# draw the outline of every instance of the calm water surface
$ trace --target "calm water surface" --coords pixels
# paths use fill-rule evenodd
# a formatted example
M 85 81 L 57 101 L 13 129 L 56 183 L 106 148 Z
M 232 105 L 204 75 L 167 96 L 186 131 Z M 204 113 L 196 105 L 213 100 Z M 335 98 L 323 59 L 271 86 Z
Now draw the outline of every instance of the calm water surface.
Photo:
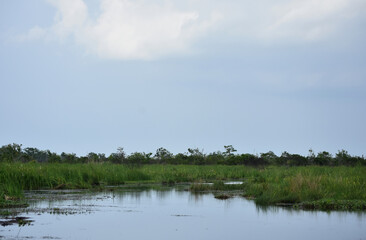
M 160 239 L 182 239 L 186 240 L 191 239 L 226 239 L 230 240 L 241 239 L 307 239 L 330 239 L 355 240 L 366 239 L 366 213 L 328 212 L 297 211 L 279 207 L 263 208 L 256 206 L 254 202 L 238 197 L 226 200 L 216 200 L 212 194 L 194 194 L 174 188 L 165 190 L 121 191 L 81 194 L 69 194 L 61 198 L 52 196 L 61 196 L 53 192 L 39 195 L 51 200 L 34 201 L 31 205 L 29 212 L 20 214 L 20 216 L 30 217 L 34 222 L 28 226 L 13 225 L 0 228 L 0 239 Z M 65 213 L 56 215 L 54 212 Z

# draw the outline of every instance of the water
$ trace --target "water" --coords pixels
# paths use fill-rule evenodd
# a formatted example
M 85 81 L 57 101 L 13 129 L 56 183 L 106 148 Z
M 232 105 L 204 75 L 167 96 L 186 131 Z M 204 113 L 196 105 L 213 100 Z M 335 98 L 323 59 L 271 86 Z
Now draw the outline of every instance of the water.
M 43 196 L 47 199 L 32 202 L 29 213 L 22 212 L 21 216 L 29 217 L 34 221 L 30 225 L 23 226 L 13 225 L 0 228 L 0 239 L 160 239 L 185 239 L 221 239 L 267 239 L 275 240 L 280 239 L 331 239 L 354 240 L 366 239 L 366 213 L 303 211 L 277 207 L 263 208 L 256 206 L 254 202 L 240 197 L 223 200 L 215 199 L 212 194 L 194 194 L 174 188 L 163 190 L 137 190 L 76 194 L 57 194 L 57 192 L 44 192 L 37 194 L 31 193 L 36 197 Z

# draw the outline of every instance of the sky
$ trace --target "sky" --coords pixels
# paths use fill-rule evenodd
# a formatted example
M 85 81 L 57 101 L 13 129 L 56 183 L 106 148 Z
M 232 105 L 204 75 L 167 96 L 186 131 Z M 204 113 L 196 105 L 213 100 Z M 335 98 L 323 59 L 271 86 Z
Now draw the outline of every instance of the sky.
M 328 151 L 334 154 L 343 148 L 353 155 L 366 155 L 366 0 L 260 0 L 256 1 L 242 0 L 44 0 L 0 0 L 0 146 L 15 142 L 28 147 L 85 155 L 90 152 L 110 154 L 122 146 L 126 152 L 155 152 L 157 148 L 164 147 L 174 153 L 186 152 L 188 148 L 199 148 L 205 153 L 224 150 L 224 145 L 233 145 L 238 152 L 256 154 L 272 151 L 279 155 L 284 151 L 306 155 L 311 148 L 315 152 Z

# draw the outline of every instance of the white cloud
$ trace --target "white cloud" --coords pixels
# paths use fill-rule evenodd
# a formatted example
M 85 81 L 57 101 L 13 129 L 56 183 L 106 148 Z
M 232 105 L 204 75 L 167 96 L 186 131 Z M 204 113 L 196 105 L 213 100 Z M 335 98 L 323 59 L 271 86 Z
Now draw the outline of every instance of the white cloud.
M 145 59 L 149 59 L 177 52 L 183 52 L 188 50 L 190 42 L 208 29 L 209 29 L 215 18 L 204 20 L 200 19 L 199 13 L 194 11 L 186 12 L 177 10 L 168 4 L 156 5 L 143 1 L 115 0 L 103 0 L 101 6 L 102 12 L 96 22 L 85 27 L 83 34 L 78 36 L 78 41 L 85 44 L 90 44 L 90 48 L 94 47 L 98 54 L 105 57 L 132 59 L 130 58 Z
M 48 0 L 49 3 L 56 7 L 58 11 L 55 17 L 55 23 L 52 28 L 52 33 L 61 38 L 64 38 L 71 34 L 77 35 L 81 33 L 85 27 L 88 19 L 88 9 L 86 5 L 83 0 Z
M 78 44 L 86 47 L 87 51 L 104 58 L 125 59 L 155 59 L 163 56 L 175 54 L 185 54 L 191 52 L 193 43 L 201 37 L 213 32 L 228 39 L 236 38 L 240 41 L 253 44 L 272 44 L 303 43 L 325 40 L 344 30 L 350 22 L 365 14 L 366 4 L 364 0 L 262 0 L 254 1 L 188 0 L 183 2 L 176 0 L 160 0 L 156 1 L 142 0 L 100 0 L 100 13 L 95 19 L 91 19 L 85 0 L 46 0 L 57 8 L 57 12 L 54 24 L 49 28 L 34 27 L 21 39 L 28 40 L 39 38 L 63 40 L 71 36 Z
M 291 43 L 300 44 L 327 40 L 333 37 L 337 34 L 341 34 L 351 25 L 353 25 L 366 15 L 366 2 L 363 0 L 276 0 L 278 1 L 266 0 L 250 1 L 248 0 L 227 2 L 227 6 L 220 4 L 218 0 L 213 0 L 222 11 L 225 16 L 224 28 L 232 35 L 242 39 L 247 43 L 262 44 L 286 44 Z
M 360 2 L 357 0 L 297 0 L 276 6 L 271 9 L 273 23 L 263 30 L 263 36 L 272 39 L 277 39 L 290 38 L 295 40 L 310 41 L 316 41 L 327 37 L 341 28 L 343 23 L 356 11 Z
M 24 34 L 16 37 L 15 39 L 19 41 L 27 41 L 34 40 L 38 39 L 43 38 L 46 36 L 47 32 L 46 30 L 38 26 L 35 26 L 29 30 L 27 34 Z
M 30 30 L 22 39 L 26 40 L 40 38 L 64 40 L 66 38 L 71 36 L 77 43 L 86 47 L 88 52 L 95 53 L 100 56 L 105 58 L 122 59 L 153 59 L 172 54 L 179 53 L 181 54 L 189 52 L 191 44 L 197 38 L 204 35 L 214 24 L 219 19 L 219 15 L 213 13 L 207 18 L 203 19 L 197 11 L 183 11 L 175 8 L 171 1 L 160 2 L 159 4 L 146 0 L 100 0 L 100 14 L 96 19 L 92 20 L 89 16 L 87 6 L 83 0 L 49 0 L 47 1 L 57 8 L 57 12 L 54 25 L 47 29 L 42 29 L 38 27 Z M 39 32 L 44 34 L 34 34 Z

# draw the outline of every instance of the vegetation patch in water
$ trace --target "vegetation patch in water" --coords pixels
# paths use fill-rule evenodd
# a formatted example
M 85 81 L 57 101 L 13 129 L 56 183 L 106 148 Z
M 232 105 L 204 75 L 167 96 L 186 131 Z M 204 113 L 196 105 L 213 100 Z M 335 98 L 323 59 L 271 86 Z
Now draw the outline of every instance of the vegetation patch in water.
M 22 208 L 27 207 L 29 206 L 27 202 L 23 199 L 18 199 L 20 200 L 13 200 L 9 201 L 9 200 L 4 201 L 0 200 L 0 209 L 3 208 Z
M 294 205 L 295 208 L 310 210 L 322 210 L 326 211 L 335 210 L 349 211 L 366 210 L 366 201 L 360 200 L 342 200 L 324 199 L 326 200 L 322 200 L 306 202 Z
M 30 225 L 33 221 L 26 217 L 14 217 L 12 218 L 7 218 L 3 220 L 0 220 L 0 225 L 3 226 L 7 226 L 15 224 L 18 224 L 20 226 Z
M 219 193 L 221 194 L 216 194 L 213 196 L 217 199 L 221 200 L 225 200 L 233 197 L 233 195 L 226 193 Z

